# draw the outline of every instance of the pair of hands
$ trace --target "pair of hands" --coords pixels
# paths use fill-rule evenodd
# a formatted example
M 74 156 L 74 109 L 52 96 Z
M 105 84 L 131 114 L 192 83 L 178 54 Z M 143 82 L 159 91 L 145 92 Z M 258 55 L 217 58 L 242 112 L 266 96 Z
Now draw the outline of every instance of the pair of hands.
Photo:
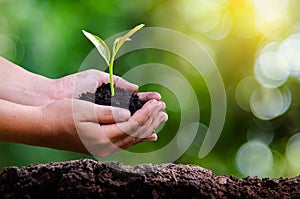
M 97 157 L 103 157 L 119 149 L 124 149 L 141 142 L 156 140 L 157 136 L 154 131 L 160 123 L 167 121 L 168 117 L 163 111 L 166 106 L 164 102 L 160 101 L 161 97 L 157 92 L 147 92 L 138 94 L 141 100 L 146 101 L 145 105 L 132 116 L 128 110 L 120 108 L 98 105 L 88 102 L 76 99 L 81 93 L 90 92 L 94 92 L 99 85 L 109 82 L 109 74 L 95 70 L 88 70 L 55 80 L 51 80 L 48 85 L 50 98 L 39 108 L 42 115 L 42 128 L 40 131 L 41 136 L 40 145 L 55 148 L 91 154 Z M 114 76 L 115 87 L 119 87 L 131 92 L 137 91 L 138 87 L 135 85 L 126 81 L 120 77 Z

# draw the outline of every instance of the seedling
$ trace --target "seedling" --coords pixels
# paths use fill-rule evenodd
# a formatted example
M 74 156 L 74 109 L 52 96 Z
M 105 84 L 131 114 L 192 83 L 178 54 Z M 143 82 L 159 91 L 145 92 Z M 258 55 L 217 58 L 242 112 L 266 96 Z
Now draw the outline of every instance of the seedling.
M 110 81 L 111 96 L 114 96 L 114 89 L 113 74 L 113 70 L 114 60 L 117 53 L 121 47 L 125 42 L 126 41 L 130 41 L 130 36 L 131 36 L 136 32 L 143 27 L 144 27 L 144 24 L 140 24 L 128 32 L 128 33 L 121 37 L 116 38 L 113 45 L 112 50 L 112 54 L 108 46 L 101 38 L 96 35 L 90 33 L 83 30 L 82 31 L 87 38 L 92 42 L 97 49 L 99 53 L 104 59 L 108 67 L 109 67 Z

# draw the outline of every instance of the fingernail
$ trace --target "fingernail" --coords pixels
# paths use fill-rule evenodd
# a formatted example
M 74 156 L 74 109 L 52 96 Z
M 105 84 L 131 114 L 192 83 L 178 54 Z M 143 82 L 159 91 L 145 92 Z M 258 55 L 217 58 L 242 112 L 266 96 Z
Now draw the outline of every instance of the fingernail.
M 156 93 L 154 94 L 158 96 L 158 100 L 162 99 L 161 98 L 161 95 L 158 93 Z
M 119 112 L 119 117 L 123 119 L 128 119 L 130 116 L 130 111 L 123 109 L 122 108 Z
M 164 113 L 162 117 L 161 122 L 166 122 L 168 120 L 168 116 L 167 113 L 162 112 Z
M 148 136 L 149 141 L 157 141 L 158 137 L 157 134 L 152 134 L 149 138 Z
M 163 109 L 167 108 L 166 107 L 166 104 L 164 102 L 160 101 L 160 102 L 162 105 Z

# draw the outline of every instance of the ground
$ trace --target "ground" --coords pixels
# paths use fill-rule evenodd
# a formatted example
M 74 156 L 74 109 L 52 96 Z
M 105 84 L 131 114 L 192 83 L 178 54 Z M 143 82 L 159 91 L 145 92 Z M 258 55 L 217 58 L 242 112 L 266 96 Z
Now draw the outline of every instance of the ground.
M 266 179 L 252 178 L 248 177 L 242 179 L 231 176 L 217 176 L 211 171 L 198 166 L 175 164 L 164 164 L 158 165 L 146 164 L 133 167 L 124 165 L 117 162 L 99 162 L 87 159 L 73 161 L 31 165 L 22 168 L 12 167 L 4 169 L 0 176 L 0 198 L 103 198 L 300 198 L 300 176 L 293 178 Z

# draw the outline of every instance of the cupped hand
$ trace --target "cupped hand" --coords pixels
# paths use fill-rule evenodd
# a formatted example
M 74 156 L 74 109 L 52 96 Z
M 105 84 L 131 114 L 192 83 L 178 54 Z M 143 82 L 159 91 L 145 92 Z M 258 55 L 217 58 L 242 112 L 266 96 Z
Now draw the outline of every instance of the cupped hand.
M 56 80 L 54 80 L 53 92 L 56 97 L 52 102 L 63 99 L 78 99 L 81 94 L 88 92 L 95 92 L 98 87 L 105 83 L 109 83 L 110 79 L 109 74 L 95 69 L 91 69 L 64 77 Z M 137 92 L 138 86 L 129 82 L 118 76 L 113 75 L 115 86 L 130 92 Z M 160 102 L 161 98 L 160 93 L 154 92 L 142 92 L 137 94 L 141 100 L 145 102 L 154 99 Z
M 138 143 L 158 139 L 154 131 L 160 123 L 167 121 L 168 117 L 163 111 L 165 108 L 165 104 L 154 99 L 150 100 L 139 110 L 131 117 L 129 110 L 114 107 L 97 105 L 89 102 L 73 99 L 57 101 L 49 105 L 42 107 L 42 116 L 44 124 L 41 133 L 45 139 L 39 144 L 49 147 L 91 154 L 97 157 L 103 157 L 117 150 L 124 149 L 129 147 Z M 144 99 L 152 98 L 146 92 L 140 96 Z
M 53 80 L 53 86 L 52 90 L 54 99 L 65 99 L 78 98 L 82 93 L 91 92 L 95 92 L 97 88 L 103 84 L 101 83 L 109 83 L 109 74 L 95 69 L 92 69 L 66 76 L 59 79 Z M 138 86 L 127 81 L 120 77 L 114 75 L 113 77 L 115 86 L 123 89 L 130 92 L 137 92 Z

